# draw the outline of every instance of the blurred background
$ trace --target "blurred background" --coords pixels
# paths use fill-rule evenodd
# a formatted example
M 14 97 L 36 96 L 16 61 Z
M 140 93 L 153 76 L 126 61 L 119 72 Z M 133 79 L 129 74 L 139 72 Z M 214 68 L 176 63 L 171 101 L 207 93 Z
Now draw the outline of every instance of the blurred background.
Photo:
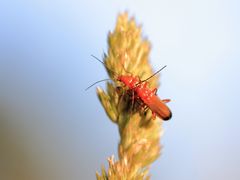
M 101 164 L 107 166 L 107 158 L 113 154 L 117 157 L 117 145 L 119 140 L 118 129 L 107 117 L 96 96 L 95 87 L 85 92 L 84 89 L 91 84 L 107 77 L 104 67 L 89 55 L 93 54 L 101 59 L 103 52 L 107 50 L 107 33 L 114 29 L 117 14 L 127 10 L 131 16 L 135 16 L 138 24 L 143 24 L 143 35 L 149 39 L 152 45 L 151 62 L 156 71 L 164 65 L 169 66 L 161 74 L 161 88 L 157 91 L 160 97 L 173 99 L 169 105 L 173 113 L 171 121 L 164 123 L 164 134 L 161 140 L 163 146 L 162 155 L 151 167 L 152 180 L 164 179 L 171 180 L 210 180 L 214 179 L 223 180 L 238 180 L 240 176 L 240 140 L 240 119 L 238 114 L 240 103 L 240 50 L 240 23 L 239 0 L 212 0 L 192 1 L 188 0 L 150 1 L 137 0 L 107 1 L 60 0 L 56 1 L 40 0 L 30 1 L 26 0 L 0 1 L 0 180 L 66 180 L 95 179 L 95 171 L 100 171 Z M 105 82 L 98 85 L 105 88 Z

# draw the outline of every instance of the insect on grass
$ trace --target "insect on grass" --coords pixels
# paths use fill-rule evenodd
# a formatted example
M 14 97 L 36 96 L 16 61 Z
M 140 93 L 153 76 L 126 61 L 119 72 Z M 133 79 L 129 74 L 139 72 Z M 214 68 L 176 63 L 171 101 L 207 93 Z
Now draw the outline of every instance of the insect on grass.
M 120 82 L 129 89 L 130 94 L 132 94 L 132 97 L 133 101 L 140 101 L 141 106 L 145 109 L 150 109 L 152 112 L 152 116 L 154 120 L 157 116 L 165 121 L 170 119 L 172 117 L 172 113 L 171 111 L 166 104 L 166 103 L 170 101 L 170 99 L 165 99 L 161 100 L 157 95 L 156 93 L 158 88 L 150 89 L 148 81 L 150 79 L 153 77 L 166 67 L 166 66 L 163 67 L 145 80 L 140 80 L 139 76 L 125 75 L 119 75 L 107 67 L 101 60 L 96 57 L 92 55 L 93 59 L 94 58 L 103 64 L 109 71 L 113 73 L 116 77 L 115 79 Z M 105 79 L 96 82 L 87 88 L 86 90 L 93 86 L 94 85 L 100 82 L 109 80 L 111 79 Z

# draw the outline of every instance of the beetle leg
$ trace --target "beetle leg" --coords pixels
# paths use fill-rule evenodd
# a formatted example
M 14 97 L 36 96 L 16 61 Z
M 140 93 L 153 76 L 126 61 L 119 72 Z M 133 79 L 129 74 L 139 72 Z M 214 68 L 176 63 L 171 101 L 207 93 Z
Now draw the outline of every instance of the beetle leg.
M 151 91 L 156 95 L 157 94 L 157 90 L 159 89 L 155 88 Z
M 167 103 L 171 101 L 170 99 L 163 99 L 162 102 Z
M 135 98 L 134 95 L 134 91 L 129 92 L 132 94 L 131 97 L 131 115 L 134 109 L 134 102 Z
M 156 113 L 154 112 L 152 112 L 152 119 L 155 120 L 156 118 Z

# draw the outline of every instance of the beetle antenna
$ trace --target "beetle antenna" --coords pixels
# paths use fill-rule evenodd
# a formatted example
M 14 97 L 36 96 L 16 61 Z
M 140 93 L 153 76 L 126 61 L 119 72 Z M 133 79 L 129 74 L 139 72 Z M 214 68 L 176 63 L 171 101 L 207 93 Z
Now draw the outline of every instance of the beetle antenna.
M 146 81 L 150 79 L 160 72 L 161 71 L 166 67 L 166 65 L 160 69 L 156 72 L 146 79 L 142 81 L 140 82 L 142 82 Z
M 105 68 L 109 71 L 113 73 L 115 75 L 116 75 L 118 74 L 106 66 L 106 64 L 98 58 L 96 56 L 92 55 L 91 56 L 101 63 L 102 63 Z
M 94 83 L 86 88 L 85 91 L 87 90 L 98 83 L 105 81 L 110 81 L 112 79 L 102 79 L 104 80 L 100 80 Z

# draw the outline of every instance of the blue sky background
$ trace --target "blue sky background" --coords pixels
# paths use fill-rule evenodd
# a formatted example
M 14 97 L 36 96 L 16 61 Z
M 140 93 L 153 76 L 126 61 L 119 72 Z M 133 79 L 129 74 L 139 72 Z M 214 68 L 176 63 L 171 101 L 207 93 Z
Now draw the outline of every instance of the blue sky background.
M 0 179 L 21 179 L 62 180 L 95 179 L 95 170 L 99 171 L 102 164 L 107 165 L 107 158 L 113 154 L 117 157 L 117 146 L 119 138 L 117 127 L 109 121 L 97 98 L 94 88 L 84 91 L 87 86 L 96 81 L 108 77 L 102 65 L 92 59 L 91 54 L 101 57 L 103 51 L 107 51 L 107 33 L 114 28 L 118 13 L 128 10 L 129 14 L 135 16 L 138 23 L 143 25 L 143 35 L 152 42 L 151 61 L 155 71 L 164 65 L 168 66 L 161 74 L 161 87 L 158 92 L 160 97 L 173 99 L 169 105 L 173 113 L 172 120 L 163 124 L 165 132 L 161 142 L 164 146 L 161 157 L 152 165 L 151 170 L 152 179 L 183 180 L 210 180 L 214 179 L 223 180 L 238 180 L 240 176 L 239 168 L 240 164 L 240 120 L 238 112 L 240 107 L 240 34 L 240 15 L 239 11 L 240 3 L 236 0 L 211 0 L 193 1 L 187 0 L 179 1 L 175 0 L 163 1 L 144 0 L 132 1 L 96 1 L 68 0 L 49 1 L 45 0 L 27 1 L 0 1 Z M 104 82 L 98 86 L 104 87 Z

